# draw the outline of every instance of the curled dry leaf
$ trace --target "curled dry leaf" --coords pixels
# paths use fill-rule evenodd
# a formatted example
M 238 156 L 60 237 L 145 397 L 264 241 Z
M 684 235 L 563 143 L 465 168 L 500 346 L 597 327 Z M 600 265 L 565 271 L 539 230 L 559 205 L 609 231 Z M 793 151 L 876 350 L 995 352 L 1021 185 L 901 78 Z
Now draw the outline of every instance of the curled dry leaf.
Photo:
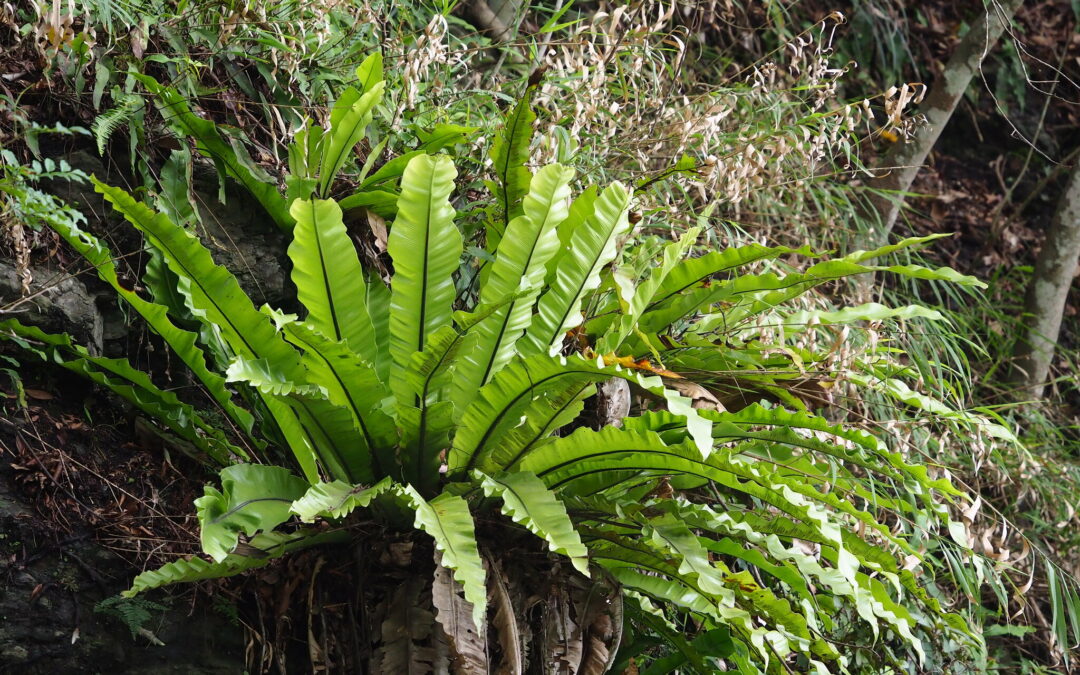
M 665 386 L 692 400 L 694 409 L 703 409 L 723 411 L 724 408 L 720 401 L 708 390 L 699 384 L 691 381 L 680 379 L 671 379 L 665 378 Z
M 489 556 L 485 554 L 484 558 L 488 572 L 489 586 L 489 604 L 495 607 L 493 621 L 502 658 L 494 672 L 498 675 L 522 675 L 524 668 L 524 645 L 505 575 L 499 565 Z
M 435 556 L 436 565 L 432 588 L 432 600 L 436 611 L 435 615 L 445 634 L 450 647 L 453 672 L 459 675 L 487 675 L 489 669 L 487 647 L 487 625 L 475 626 L 472 616 L 473 605 L 464 598 L 462 586 L 453 577 L 451 571 L 443 566 L 441 561 L 442 555 L 436 549 Z

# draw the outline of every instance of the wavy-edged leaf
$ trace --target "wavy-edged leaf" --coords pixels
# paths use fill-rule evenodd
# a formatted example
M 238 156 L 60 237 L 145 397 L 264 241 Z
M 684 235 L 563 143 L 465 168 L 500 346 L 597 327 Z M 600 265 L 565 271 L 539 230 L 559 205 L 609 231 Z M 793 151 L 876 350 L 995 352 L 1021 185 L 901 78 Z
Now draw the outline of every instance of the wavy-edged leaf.
M 523 215 L 512 220 L 499 244 L 493 264 L 480 293 L 480 305 L 491 305 L 511 295 L 520 294 L 518 298 L 485 318 L 474 330 L 455 376 L 454 399 L 459 405 L 472 399 L 478 389 L 514 355 L 515 344 L 531 321 L 533 304 L 543 288 L 547 263 L 558 249 L 557 227 L 566 219 L 568 212 L 566 203 L 570 194 L 569 183 L 574 173 L 572 169 L 554 163 L 538 171 L 523 202 Z
M 734 593 L 724 585 L 720 570 L 713 566 L 709 559 L 709 553 L 699 540 L 682 521 L 669 514 L 662 517 L 650 519 L 642 530 L 643 540 L 658 548 L 666 554 L 673 554 L 679 561 L 678 573 L 691 579 L 695 579 L 699 588 L 710 595 L 727 598 L 727 604 L 734 605 Z
M 716 439 L 755 438 L 820 451 L 871 471 L 876 471 L 904 480 L 913 480 L 928 491 L 933 490 L 945 496 L 961 496 L 961 492 L 946 479 L 931 479 L 926 466 L 907 463 L 901 454 L 891 452 L 875 437 L 863 431 L 830 424 L 826 419 L 804 412 L 793 412 L 780 407 L 766 408 L 757 403 L 734 413 L 728 412 L 702 411 L 702 415 L 713 421 L 713 434 Z M 835 437 L 865 451 L 861 456 L 842 447 L 837 443 L 825 443 L 816 436 L 783 433 L 785 429 L 799 429 Z M 763 425 L 778 428 L 779 433 L 760 430 Z M 884 466 L 879 460 L 885 459 Z
M 847 307 L 835 311 L 821 310 L 802 310 L 790 313 L 784 319 L 784 324 L 793 326 L 812 325 L 849 324 L 859 321 L 880 321 L 892 319 L 900 319 L 923 318 L 935 321 L 947 320 L 939 311 L 920 305 L 908 305 L 894 308 L 876 303 L 867 303 L 859 306 Z
M 254 421 L 251 413 L 233 403 L 231 393 L 226 389 L 224 378 L 208 369 L 204 352 L 196 343 L 197 338 L 195 334 L 177 327 L 169 317 L 167 306 L 145 300 L 119 282 L 111 252 L 100 240 L 78 228 L 76 224 L 67 220 L 57 219 L 52 224 L 52 228 L 89 262 L 102 280 L 106 282 L 145 319 L 147 323 L 172 349 L 204 386 L 224 412 L 245 432 L 250 433 Z
M 843 513 L 865 525 L 867 529 L 908 553 L 915 553 L 910 544 L 894 535 L 870 513 L 857 508 L 846 499 L 806 483 L 801 475 L 788 475 L 768 462 L 752 461 L 739 455 L 739 448 L 719 448 L 706 458 L 701 458 L 689 443 L 666 445 L 657 434 L 608 427 L 597 431 L 582 429 L 536 448 L 521 461 L 521 469 L 533 472 L 550 488 L 567 495 L 598 494 L 605 491 L 614 498 L 638 486 L 650 487 L 661 477 L 696 479 L 699 483 L 709 480 L 726 489 L 755 498 L 815 527 L 837 547 L 841 569 L 851 577 L 858 566 L 855 560 L 844 548 L 840 521 L 836 513 Z
M 484 567 L 478 551 L 473 520 L 467 502 L 459 496 L 443 493 L 428 502 L 412 486 L 403 486 L 397 490 L 407 500 L 416 514 L 415 527 L 422 530 L 434 539 L 436 547 L 442 554 L 441 564 L 454 571 L 454 578 L 462 585 L 465 597 L 473 606 L 472 618 L 478 628 L 484 624 L 487 599 Z
M 939 399 L 912 389 L 907 382 L 869 368 L 870 373 L 852 372 L 844 376 L 853 383 L 863 388 L 876 390 L 900 402 L 933 415 L 950 419 L 975 427 L 987 435 L 1014 444 L 1021 442 L 1013 431 L 1004 425 L 988 421 L 986 417 L 961 409 L 956 409 Z
M 354 415 L 356 424 L 362 433 L 365 446 L 375 452 L 392 447 L 396 443 L 397 435 L 393 420 L 383 409 L 384 400 L 390 395 L 388 388 L 381 382 L 372 366 L 354 352 L 350 344 L 332 341 L 310 327 L 305 323 L 290 322 L 284 325 L 283 330 L 289 341 L 305 351 L 301 361 L 307 370 L 307 383 L 324 387 L 328 399 L 331 403 L 350 409 Z
M 600 190 L 597 185 L 591 185 L 576 197 L 570 205 L 567 218 L 558 226 L 557 231 L 559 242 L 559 248 L 555 255 L 549 259 L 545 279 L 545 286 L 551 286 L 555 281 L 558 265 L 562 258 L 567 255 L 575 231 L 593 215 Z
M 503 501 L 502 512 L 516 522 L 525 527 L 539 537 L 544 538 L 552 551 L 569 557 L 575 568 L 585 576 L 590 576 L 588 569 L 588 553 L 572 523 L 562 502 L 533 474 L 526 472 L 501 472 L 491 476 L 475 470 L 472 475 L 478 480 L 486 496 L 491 497 L 497 496 Z
M 368 507 L 373 499 L 393 489 L 395 484 L 387 476 L 372 486 L 353 485 L 343 481 L 323 482 L 310 486 L 302 497 L 291 504 L 290 511 L 300 517 L 302 522 L 309 523 L 320 517 L 327 517 L 336 519 L 343 518 L 356 509 Z
M 592 213 L 585 222 L 576 227 L 569 243 L 569 249 L 563 252 L 557 265 L 553 284 L 539 299 L 536 312 L 524 338 L 520 341 L 519 351 L 524 354 L 543 353 L 553 355 L 561 350 L 564 332 L 582 324 L 581 305 L 586 294 L 599 286 L 601 269 L 614 259 L 616 251 L 616 239 L 630 228 L 627 213 L 630 195 L 620 183 L 614 183 L 603 191 L 597 199 Z
M 731 596 L 723 603 L 700 587 L 696 577 L 682 573 L 672 559 L 641 542 L 607 532 L 591 532 L 598 536 L 588 542 L 591 556 L 611 574 L 621 584 L 673 605 L 683 612 L 695 612 L 723 622 L 730 622 L 748 629 L 752 628 L 749 613 L 730 604 Z
M 561 411 L 576 400 L 575 387 L 579 393 L 587 385 L 615 377 L 623 378 L 666 400 L 672 413 L 683 417 L 701 454 L 707 456 L 712 447 L 711 424 L 693 408 L 690 400 L 666 389 L 660 377 L 647 377 L 639 371 L 633 371 L 576 356 L 566 358 L 538 355 L 530 358 L 513 360 L 481 389 L 473 402 L 463 413 L 448 461 L 451 475 L 477 468 L 486 472 L 509 470 L 547 435 L 554 431 L 551 420 L 559 419 Z M 556 397 L 560 404 L 552 406 L 548 397 Z M 509 434 L 516 426 L 526 433 Z
M 263 207 L 278 227 L 287 233 L 292 227 L 293 221 L 288 211 L 288 205 L 280 193 L 277 186 L 266 180 L 251 168 L 254 164 L 249 157 L 241 156 L 244 151 L 241 147 L 226 140 L 213 122 L 199 117 L 192 112 L 186 100 L 175 88 L 163 85 L 149 75 L 133 74 L 135 78 L 140 82 L 156 97 L 158 106 L 165 121 L 182 135 L 194 138 L 199 152 L 212 159 L 221 171 L 239 181 Z
M 285 342 L 272 324 L 268 316 L 256 310 L 231 273 L 214 263 L 210 253 L 194 235 L 172 223 L 165 215 L 154 212 L 121 189 L 108 186 L 93 178 L 96 189 L 130 222 L 145 235 L 149 244 L 160 253 L 168 268 L 176 276 L 178 288 L 193 316 L 199 320 L 216 336 L 220 336 L 237 356 L 253 360 L 264 358 L 291 380 L 303 380 L 303 371 L 297 351 Z M 315 480 L 313 450 L 316 443 L 310 437 L 309 431 L 294 419 L 288 409 L 264 398 L 263 402 L 273 415 L 274 421 L 309 480 Z
M 24 325 L 13 319 L 0 321 L 0 338 L 11 340 L 27 351 L 37 354 L 47 362 L 57 364 L 109 389 L 145 413 L 152 419 L 163 424 L 180 438 L 221 465 L 230 464 L 235 457 L 246 457 L 246 452 L 230 443 L 222 432 L 204 420 L 193 407 L 181 401 L 171 392 L 163 390 L 154 385 L 147 374 L 134 368 L 127 360 L 93 356 L 84 348 L 74 343 L 70 336 L 45 333 L 36 327 Z
M 236 358 L 226 372 L 228 380 L 246 382 L 278 404 L 283 404 L 294 412 L 310 445 L 309 450 L 332 478 L 353 482 L 370 482 L 373 478 L 371 449 L 365 442 L 352 410 L 332 403 L 327 397 L 326 390 L 322 387 L 291 379 L 265 359 L 255 360 Z M 313 483 L 318 478 L 305 458 L 298 457 L 307 479 Z
M 732 327 L 756 315 L 773 309 L 823 283 L 870 272 L 889 272 L 915 278 L 948 281 L 963 285 L 986 286 L 973 277 L 962 275 L 949 268 L 932 269 L 915 265 L 879 266 L 867 266 L 841 259 L 816 263 L 802 273 L 793 273 L 782 276 L 772 273 L 739 276 L 729 281 L 700 285 L 674 296 L 645 313 L 641 321 L 642 329 L 651 332 L 659 332 L 680 319 L 718 303 L 725 303 L 722 314 L 725 325 Z
M 424 349 L 430 335 L 440 328 L 450 324 L 455 291 L 452 275 L 457 271 L 462 249 L 462 238 L 453 221 L 454 210 L 449 201 L 456 172 L 450 158 L 421 155 L 409 162 L 402 179 L 402 192 L 398 202 L 398 217 L 394 222 L 388 239 L 387 248 L 394 264 L 389 322 L 391 355 L 398 368 L 406 368 L 413 353 Z
M 796 249 L 781 246 L 769 247 L 754 243 L 743 246 L 710 252 L 702 256 L 688 259 L 668 275 L 649 301 L 649 309 L 693 287 L 700 282 L 755 262 L 774 259 L 788 254 L 808 256 L 816 256 L 807 246 Z
M 290 212 L 296 221 L 288 254 L 293 264 L 291 274 L 298 298 L 308 311 L 307 323 L 332 341 L 347 341 L 355 352 L 369 362 L 373 362 L 377 346 L 374 339 L 374 331 L 366 304 L 367 291 L 363 271 L 353 243 L 345 228 L 340 207 L 332 200 L 298 200 L 291 205 Z
M 341 531 L 300 530 L 292 533 L 268 532 L 259 534 L 244 546 L 244 552 L 233 553 L 220 562 L 211 562 L 198 557 L 176 560 L 157 569 L 141 573 L 133 581 L 130 589 L 120 594 L 128 598 L 145 591 L 177 583 L 183 583 L 234 576 L 248 570 L 264 566 L 288 553 L 318 545 L 347 541 L 349 534 Z
M 936 240 L 953 236 L 953 233 L 938 233 L 925 236 L 912 237 L 868 251 L 862 250 L 855 251 L 842 258 L 848 261 L 858 263 L 887 255 L 906 249 L 917 249 Z
M 222 562 L 236 547 L 241 533 L 252 536 L 259 532 L 269 532 L 291 517 L 290 508 L 293 502 L 303 496 L 308 486 L 305 481 L 295 476 L 286 468 L 271 465 L 235 464 L 220 471 L 221 491 L 210 485 L 204 486 L 204 496 L 195 500 L 201 531 L 202 549 L 216 562 Z

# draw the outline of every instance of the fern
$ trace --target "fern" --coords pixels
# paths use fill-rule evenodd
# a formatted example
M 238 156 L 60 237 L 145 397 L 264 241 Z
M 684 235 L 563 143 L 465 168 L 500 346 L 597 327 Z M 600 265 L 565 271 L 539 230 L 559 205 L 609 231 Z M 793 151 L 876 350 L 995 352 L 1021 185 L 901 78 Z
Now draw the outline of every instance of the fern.
M 97 116 L 91 126 L 99 154 L 104 155 L 108 141 L 115 131 L 123 125 L 130 123 L 134 116 L 143 107 L 142 98 L 132 94 L 123 94 L 119 96 L 117 105 Z
M 115 618 L 125 625 L 131 633 L 133 638 L 137 637 L 154 615 L 167 611 L 168 607 L 160 603 L 141 597 L 130 598 L 117 595 L 106 598 L 94 605 L 94 612 Z

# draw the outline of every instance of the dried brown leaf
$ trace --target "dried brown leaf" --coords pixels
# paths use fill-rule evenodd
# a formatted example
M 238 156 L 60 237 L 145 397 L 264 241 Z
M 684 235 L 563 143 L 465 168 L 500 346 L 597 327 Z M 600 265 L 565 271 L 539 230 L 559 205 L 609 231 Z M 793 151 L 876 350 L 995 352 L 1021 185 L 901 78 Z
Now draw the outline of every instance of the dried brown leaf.
M 472 615 L 473 604 L 464 599 L 462 585 L 454 580 L 451 571 L 441 565 L 442 554 L 436 550 L 435 555 L 436 568 L 433 579 L 432 600 L 436 611 L 435 615 L 445 634 L 451 650 L 453 672 L 458 675 L 488 675 L 487 630 L 486 623 L 478 628 L 474 623 Z
M 493 621 L 503 659 L 495 671 L 499 675 L 522 675 L 524 668 L 524 647 L 515 612 L 505 576 L 498 564 L 485 556 L 488 563 L 489 595 L 489 603 L 495 606 Z

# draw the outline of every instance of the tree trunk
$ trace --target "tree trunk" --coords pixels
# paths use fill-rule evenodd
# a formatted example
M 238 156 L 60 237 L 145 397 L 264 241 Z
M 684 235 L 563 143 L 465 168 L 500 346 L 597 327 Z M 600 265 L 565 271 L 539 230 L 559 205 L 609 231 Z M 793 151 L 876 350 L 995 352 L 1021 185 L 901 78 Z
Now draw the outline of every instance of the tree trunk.
M 1034 398 L 1042 397 L 1061 326 L 1062 316 L 1069 290 L 1077 272 L 1080 255 L 1080 163 L 1074 167 L 1051 223 L 1043 246 L 1037 259 L 1033 277 L 1027 290 L 1024 317 L 1026 332 L 1015 345 L 1012 380 L 1023 388 L 1026 394 Z
M 862 236 L 862 248 L 871 248 L 886 244 L 903 204 L 903 193 L 909 191 L 914 180 L 981 64 L 986 55 L 999 39 L 1006 26 L 1021 4 L 1023 0 L 1004 0 L 999 4 L 994 2 L 957 45 L 949 61 L 929 92 L 920 110 L 928 122 L 918 130 L 913 139 L 897 144 L 881 159 L 878 177 L 869 181 L 866 214 L 872 222 L 870 233 Z

